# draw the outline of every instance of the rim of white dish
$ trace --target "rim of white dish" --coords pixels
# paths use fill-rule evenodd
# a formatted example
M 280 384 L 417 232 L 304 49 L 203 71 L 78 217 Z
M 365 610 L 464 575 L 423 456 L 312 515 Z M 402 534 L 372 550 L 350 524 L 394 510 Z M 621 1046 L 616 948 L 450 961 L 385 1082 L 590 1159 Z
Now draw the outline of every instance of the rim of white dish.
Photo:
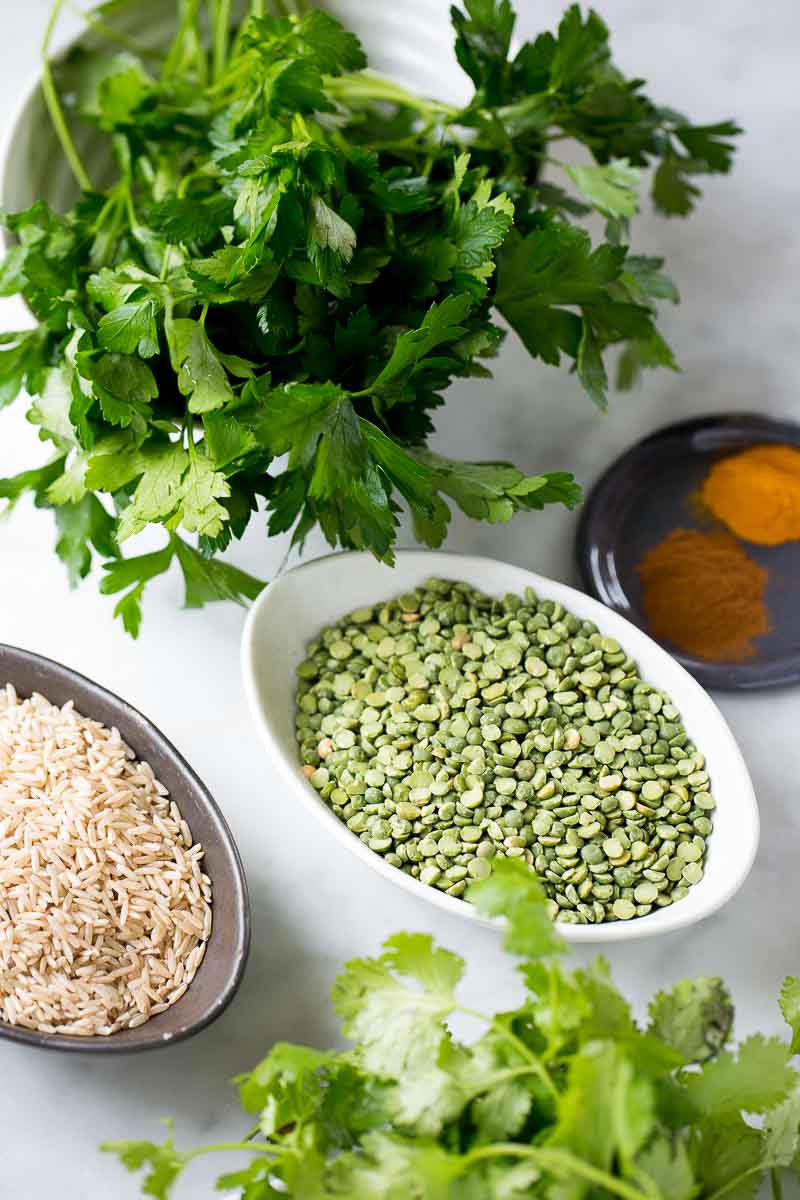
M 451 551 L 398 550 L 397 559 L 448 560 L 456 574 L 460 566 L 469 572 L 501 568 L 520 573 L 522 587 L 530 586 L 545 598 L 554 598 L 568 608 L 576 601 L 598 625 L 612 632 L 618 630 L 635 658 L 637 645 L 647 645 L 692 694 L 698 725 L 712 723 L 741 782 L 742 854 L 731 867 L 727 881 L 700 903 L 689 904 L 692 892 L 683 901 L 643 917 L 599 925 L 558 923 L 558 928 L 567 942 L 601 944 L 657 936 L 693 925 L 718 911 L 739 890 L 750 872 L 758 849 L 760 826 L 757 801 L 746 763 L 730 727 L 710 695 L 683 667 L 641 629 L 578 589 L 515 565 L 485 556 L 466 555 Z M 246 699 L 263 744 L 290 790 L 340 844 L 389 881 L 442 910 L 478 924 L 497 928 L 502 922 L 481 916 L 469 903 L 428 886 L 386 862 L 345 826 L 300 774 L 297 761 L 290 761 L 273 732 L 270 716 L 261 700 L 255 666 L 255 629 L 277 593 L 295 585 L 298 574 L 329 569 L 335 560 L 337 569 L 344 569 L 349 560 L 373 560 L 367 552 L 349 551 L 328 554 L 300 564 L 268 584 L 249 611 L 242 634 L 241 665 Z M 729 864 L 720 862 L 719 871 L 729 870 Z

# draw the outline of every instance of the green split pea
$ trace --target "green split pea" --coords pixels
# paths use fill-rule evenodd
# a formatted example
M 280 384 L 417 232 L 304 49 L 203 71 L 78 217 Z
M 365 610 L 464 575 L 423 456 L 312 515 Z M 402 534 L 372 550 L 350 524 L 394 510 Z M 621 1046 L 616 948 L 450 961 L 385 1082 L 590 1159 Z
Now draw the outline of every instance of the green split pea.
M 471 880 L 488 877 L 495 857 L 521 858 L 536 871 L 548 893 L 555 919 L 578 924 L 631 919 L 680 900 L 701 878 L 714 805 L 704 759 L 689 738 L 670 698 L 641 679 L 635 664 L 615 639 L 526 588 L 524 596 L 488 597 L 464 583 L 430 579 L 413 592 L 348 614 L 313 640 L 299 669 L 296 727 L 304 774 L 333 811 L 366 845 L 393 866 L 454 897 L 462 896 Z

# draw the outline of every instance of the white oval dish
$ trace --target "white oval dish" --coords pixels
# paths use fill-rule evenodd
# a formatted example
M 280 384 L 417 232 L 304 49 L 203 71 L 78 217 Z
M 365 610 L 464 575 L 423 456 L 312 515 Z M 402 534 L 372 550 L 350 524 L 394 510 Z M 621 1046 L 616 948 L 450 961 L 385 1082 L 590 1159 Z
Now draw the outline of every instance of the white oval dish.
M 313 813 L 331 837 L 387 879 L 443 910 L 488 925 L 469 904 L 422 883 L 386 862 L 368 847 L 335 816 L 301 772 L 294 730 L 296 667 L 304 659 L 306 646 L 325 627 L 352 610 L 407 592 L 431 576 L 464 581 L 493 596 L 521 592 L 530 585 L 540 597 L 556 600 L 575 615 L 595 622 L 602 632 L 617 638 L 638 664 L 644 679 L 668 692 L 681 713 L 688 733 L 705 756 L 717 805 L 704 877 L 681 902 L 642 917 L 600 925 L 559 925 L 567 941 L 605 943 L 657 935 L 692 925 L 720 908 L 741 887 L 753 863 L 759 839 L 759 818 L 754 790 L 740 750 L 722 714 L 704 689 L 655 642 L 625 619 L 579 591 L 515 566 L 483 557 L 427 551 L 399 551 L 394 569 L 381 564 L 367 553 L 337 553 L 307 563 L 284 574 L 268 586 L 250 610 L 242 637 L 242 669 L 247 700 L 260 735 L 291 796 Z

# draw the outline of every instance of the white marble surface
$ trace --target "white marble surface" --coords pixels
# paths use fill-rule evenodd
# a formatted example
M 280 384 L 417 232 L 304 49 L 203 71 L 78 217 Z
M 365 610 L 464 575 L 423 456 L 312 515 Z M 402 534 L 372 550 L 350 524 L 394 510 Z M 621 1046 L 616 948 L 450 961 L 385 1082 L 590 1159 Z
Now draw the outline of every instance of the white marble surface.
M 232 605 L 181 613 L 179 581 L 173 576 L 149 586 L 142 636 L 137 644 L 124 637 L 92 582 L 71 594 L 52 550 L 51 516 L 23 504 L 0 528 L 0 639 L 64 660 L 124 695 L 153 718 L 189 757 L 223 806 L 243 852 L 252 892 L 255 940 L 246 979 L 235 1003 L 217 1024 L 194 1041 L 150 1055 L 115 1060 L 47 1054 L 0 1042 L 1 1194 L 4 1200 L 103 1200 L 136 1196 L 136 1185 L 95 1148 L 102 1138 L 159 1136 L 158 1118 L 175 1115 L 179 1143 L 218 1140 L 242 1129 L 229 1077 L 253 1064 L 275 1038 L 327 1043 L 336 1035 L 326 993 L 342 959 L 375 950 L 384 936 L 401 928 L 426 929 L 469 957 L 468 993 L 474 1005 L 500 1006 L 514 993 L 514 981 L 493 934 L 437 913 L 380 880 L 342 851 L 332 851 L 310 816 L 287 807 L 251 728 L 239 684 L 238 645 L 243 613 Z M 684 373 L 652 376 L 640 392 L 614 400 L 609 417 L 598 417 L 568 375 L 530 364 L 520 346 L 509 344 L 494 383 L 455 386 L 440 424 L 442 445 L 462 456 L 512 456 L 529 470 L 570 468 L 587 484 L 620 449 L 654 427 L 687 415 L 736 409 L 798 414 L 796 371 L 798 276 L 796 117 L 800 10 L 794 0 L 754 6 L 747 0 L 701 5 L 694 0 L 607 0 L 599 5 L 613 27 L 620 64 L 649 80 L 653 95 L 707 121 L 735 115 L 748 132 L 733 177 L 709 182 L 702 208 L 690 223 L 660 221 L 647 212 L 636 227 L 639 248 L 667 254 L 685 301 L 663 321 Z M 758 695 L 718 697 L 749 762 L 761 805 L 764 835 L 756 867 L 741 893 L 717 916 L 690 932 L 611 951 L 616 977 L 642 1006 L 652 990 L 687 972 L 721 973 L 732 984 L 742 1030 L 781 1028 L 774 997 L 783 974 L 800 970 L 798 842 L 800 833 L 800 692 L 794 689 Z M 571 582 L 574 516 L 555 510 L 494 530 L 455 520 L 449 545 L 501 557 Z M 0 0 L 0 127 L 36 64 L 38 41 L 51 0 Z M 0 476 L 36 462 L 37 442 L 18 410 L 0 414 Z M 266 578 L 277 569 L 284 546 L 264 542 L 259 521 L 235 559 Z M 524 32 L 558 19 L 558 0 L 518 0 Z M 207 1196 L 212 1169 L 197 1165 L 179 1196 Z M 24 318 L 15 302 L 4 303 L 0 327 L 10 329 Z

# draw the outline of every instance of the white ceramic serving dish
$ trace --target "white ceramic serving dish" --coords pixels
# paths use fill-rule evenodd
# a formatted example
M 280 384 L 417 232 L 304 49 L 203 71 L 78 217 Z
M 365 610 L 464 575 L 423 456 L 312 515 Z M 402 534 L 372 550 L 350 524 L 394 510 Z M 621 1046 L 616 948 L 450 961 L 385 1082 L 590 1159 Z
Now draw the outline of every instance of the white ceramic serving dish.
M 576 615 L 595 622 L 603 632 L 618 639 L 638 664 L 644 679 L 668 692 L 682 713 L 687 731 L 705 755 L 717 804 L 704 877 L 681 902 L 631 921 L 596 925 L 561 925 L 568 941 L 604 943 L 652 936 L 692 925 L 719 909 L 741 887 L 753 863 L 759 839 L 759 820 L 756 800 L 747 767 L 729 727 L 710 696 L 673 658 L 637 627 L 578 590 L 512 565 L 482 557 L 419 550 L 398 552 L 395 568 L 385 567 L 367 553 L 336 553 L 307 563 L 284 574 L 267 587 L 249 612 L 242 640 L 242 670 L 247 699 L 261 739 L 287 790 L 278 801 L 303 803 L 335 841 L 388 880 L 443 910 L 488 925 L 469 904 L 422 884 L 368 849 L 330 810 L 301 772 L 294 733 L 296 668 L 305 656 L 305 646 L 326 626 L 353 609 L 406 592 L 431 576 L 461 580 L 498 597 L 531 586 L 541 597 L 556 600 Z

